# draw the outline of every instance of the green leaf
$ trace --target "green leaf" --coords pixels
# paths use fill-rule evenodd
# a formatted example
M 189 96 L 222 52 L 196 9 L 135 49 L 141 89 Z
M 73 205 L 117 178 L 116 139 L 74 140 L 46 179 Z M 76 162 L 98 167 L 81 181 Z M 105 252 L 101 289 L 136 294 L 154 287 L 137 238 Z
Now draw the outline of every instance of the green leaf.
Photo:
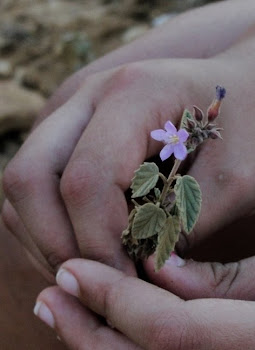
M 185 109 L 183 113 L 181 121 L 180 128 L 184 128 L 186 125 L 186 120 L 189 119 L 193 119 L 193 115 L 191 114 L 189 110 Z
M 158 200 L 160 198 L 161 192 L 158 188 L 155 187 L 154 190 L 155 198 Z
M 190 233 L 194 227 L 197 221 L 201 208 L 201 192 L 200 187 L 196 180 L 192 176 L 186 175 L 182 177 L 178 177 L 174 189 L 176 197 L 176 204 L 179 210 L 179 213 L 183 227 L 186 233 Z
M 163 209 L 160 208 L 156 205 L 151 203 L 147 203 L 142 206 L 138 208 L 136 215 L 135 215 L 132 227 L 132 236 L 137 239 L 145 239 L 152 236 L 156 234 L 161 230 L 165 223 L 166 219 L 166 215 Z
M 159 169 L 155 163 L 151 163 L 145 162 L 139 167 L 139 169 L 135 171 L 135 175 L 132 181 L 131 187 L 132 191 L 132 198 L 134 198 L 144 196 L 149 193 L 152 188 L 155 187 L 159 177 Z
M 169 217 L 168 217 L 162 230 L 159 234 L 158 237 L 158 244 L 156 249 L 155 264 L 155 271 L 158 272 L 163 266 L 173 250 L 174 250 L 176 242 L 178 241 L 180 231 L 181 231 L 179 218 L 176 216 L 171 216 Z
M 135 214 L 136 214 L 137 210 L 135 207 L 130 213 L 128 219 L 128 225 L 126 229 L 122 232 L 122 236 L 121 236 L 122 238 L 130 234 L 130 232 L 134 218 Z

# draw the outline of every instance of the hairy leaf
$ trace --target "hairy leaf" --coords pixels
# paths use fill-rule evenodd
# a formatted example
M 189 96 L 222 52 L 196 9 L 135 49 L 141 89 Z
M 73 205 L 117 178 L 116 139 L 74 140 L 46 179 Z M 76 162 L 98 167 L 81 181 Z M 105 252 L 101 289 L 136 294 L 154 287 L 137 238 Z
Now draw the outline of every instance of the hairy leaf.
M 166 215 L 163 209 L 159 208 L 157 205 L 150 203 L 146 203 L 138 209 L 133 221 L 132 230 L 132 236 L 137 239 L 145 239 L 152 236 L 156 234 L 161 230 L 165 223 L 166 219 Z
M 168 217 L 163 228 L 158 236 L 158 243 L 156 251 L 155 264 L 155 271 L 158 272 L 165 263 L 165 262 L 169 257 L 172 251 L 174 250 L 176 242 L 178 241 L 180 230 L 180 222 L 178 217 L 176 216 L 172 216 Z
M 159 169 L 155 163 L 151 163 L 145 162 L 139 167 L 139 169 L 135 171 L 135 175 L 132 181 L 131 187 L 132 191 L 132 198 L 134 198 L 144 196 L 149 193 L 152 188 L 155 187 L 159 177 Z
M 155 198 L 158 199 L 160 198 L 161 192 L 158 188 L 154 188 L 154 190 Z
M 201 206 L 201 192 L 200 187 L 196 180 L 192 176 L 186 175 L 182 177 L 178 177 L 174 189 L 176 197 L 176 204 L 179 210 L 179 213 L 184 230 L 188 233 L 193 229 L 197 221 L 200 212 Z
M 135 213 L 136 215 L 137 210 L 135 207 L 130 213 L 128 219 L 128 225 L 126 229 L 124 230 L 123 230 L 122 234 L 121 238 L 122 236 L 123 241 L 125 240 L 125 236 L 131 235 L 130 234 L 131 230 L 133 221 L 134 219 Z
M 180 128 L 184 128 L 186 125 L 186 120 L 189 119 L 193 120 L 193 116 L 190 112 L 189 110 L 185 109 L 182 116 Z

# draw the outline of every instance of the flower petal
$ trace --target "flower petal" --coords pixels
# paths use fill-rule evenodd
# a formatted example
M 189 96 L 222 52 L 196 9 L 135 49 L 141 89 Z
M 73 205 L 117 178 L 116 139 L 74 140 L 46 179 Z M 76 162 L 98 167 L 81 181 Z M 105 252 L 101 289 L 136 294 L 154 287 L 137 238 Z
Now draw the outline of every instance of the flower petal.
M 221 100 L 225 97 L 226 93 L 226 89 L 225 88 L 220 86 L 216 86 L 216 99 L 220 101 Z
M 160 153 L 160 157 L 162 161 L 163 161 L 170 157 L 172 154 L 174 150 L 174 146 L 171 144 L 166 144 L 168 145 L 164 146 Z
M 178 136 L 180 141 L 183 142 L 184 142 L 188 139 L 189 135 L 189 133 L 184 129 L 180 129 L 177 133 Z
M 182 143 L 181 142 L 177 144 L 174 147 L 174 155 L 176 159 L 183 160 L 185 159 L 187 155 L 187 151 L 186 146 Z
M 173 124 L 172 122 L 168 121 L 167 121 L 164 126 L 164 127 L 166 131 L 171 133 L 172 134 L 176 134 L 177 132 L 176 128 Z
M 150 132 L 152 133 L 150 134 L 152 138 L 158 141 L 164 141 L 165 137 L 166 131 L 162 129 L 158 129 Z

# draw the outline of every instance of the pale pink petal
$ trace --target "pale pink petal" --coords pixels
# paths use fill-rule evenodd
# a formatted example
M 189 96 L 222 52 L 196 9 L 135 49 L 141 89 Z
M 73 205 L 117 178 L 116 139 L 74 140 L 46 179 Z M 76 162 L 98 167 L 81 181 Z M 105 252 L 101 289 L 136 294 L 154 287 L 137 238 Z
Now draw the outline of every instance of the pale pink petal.
M 166 131 L 171 133 L 172 134 L 176 134 L 177 132 L 176 127 L 171 123 L 173 122 L 167 121 L 164 126 L 164 127 Z
M 184 160 L 187 154 L 187 150 L 185 145 L 184 144 L 180 142 L 181 143 L 176 144 L 174 147 L 174 154 L 175 158 L 180 160 Z
M 172 154 L 174 150 L 174 146 L 170 144 L 166 144 L 168 145 L 164 146 L 160 153 L 160 157 L 162 161 L 163 161 L 170 157 Z
M 189 136 L 189 133 L 184 129 L 180 129 L 177 133 L 178 137 L 179 135 L 179 139 L 181 142 L 185 142 Z
M 166 131 L 162 129 L 159 129 L 152 131 L 150 135 L 151 135 L 152 138 L 158 141 L 164 141 L 165 137 Z

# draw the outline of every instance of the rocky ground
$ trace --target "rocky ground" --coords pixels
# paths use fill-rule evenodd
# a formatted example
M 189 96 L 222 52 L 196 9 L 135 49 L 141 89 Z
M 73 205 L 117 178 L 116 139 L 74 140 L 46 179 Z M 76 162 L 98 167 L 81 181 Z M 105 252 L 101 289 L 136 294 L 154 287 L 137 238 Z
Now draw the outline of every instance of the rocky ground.
M 47 98 L 66 77 L 92 60 L 119 46 L 124 44 L 143 34 L 150 28 L 163 22 L 165 18 L 164 14 L 173 15 L 184 10 L 212 1 L 200 0 L 77 0 L 1 0 L 0 5 L 1 20 L 0 25 L 0 180 L 4 168 L 9 159 L 13 156 L 22 143 L 38 112 L 44 104 Z M 0 190 L 0 204 L 3 197 L 1 189 Z

